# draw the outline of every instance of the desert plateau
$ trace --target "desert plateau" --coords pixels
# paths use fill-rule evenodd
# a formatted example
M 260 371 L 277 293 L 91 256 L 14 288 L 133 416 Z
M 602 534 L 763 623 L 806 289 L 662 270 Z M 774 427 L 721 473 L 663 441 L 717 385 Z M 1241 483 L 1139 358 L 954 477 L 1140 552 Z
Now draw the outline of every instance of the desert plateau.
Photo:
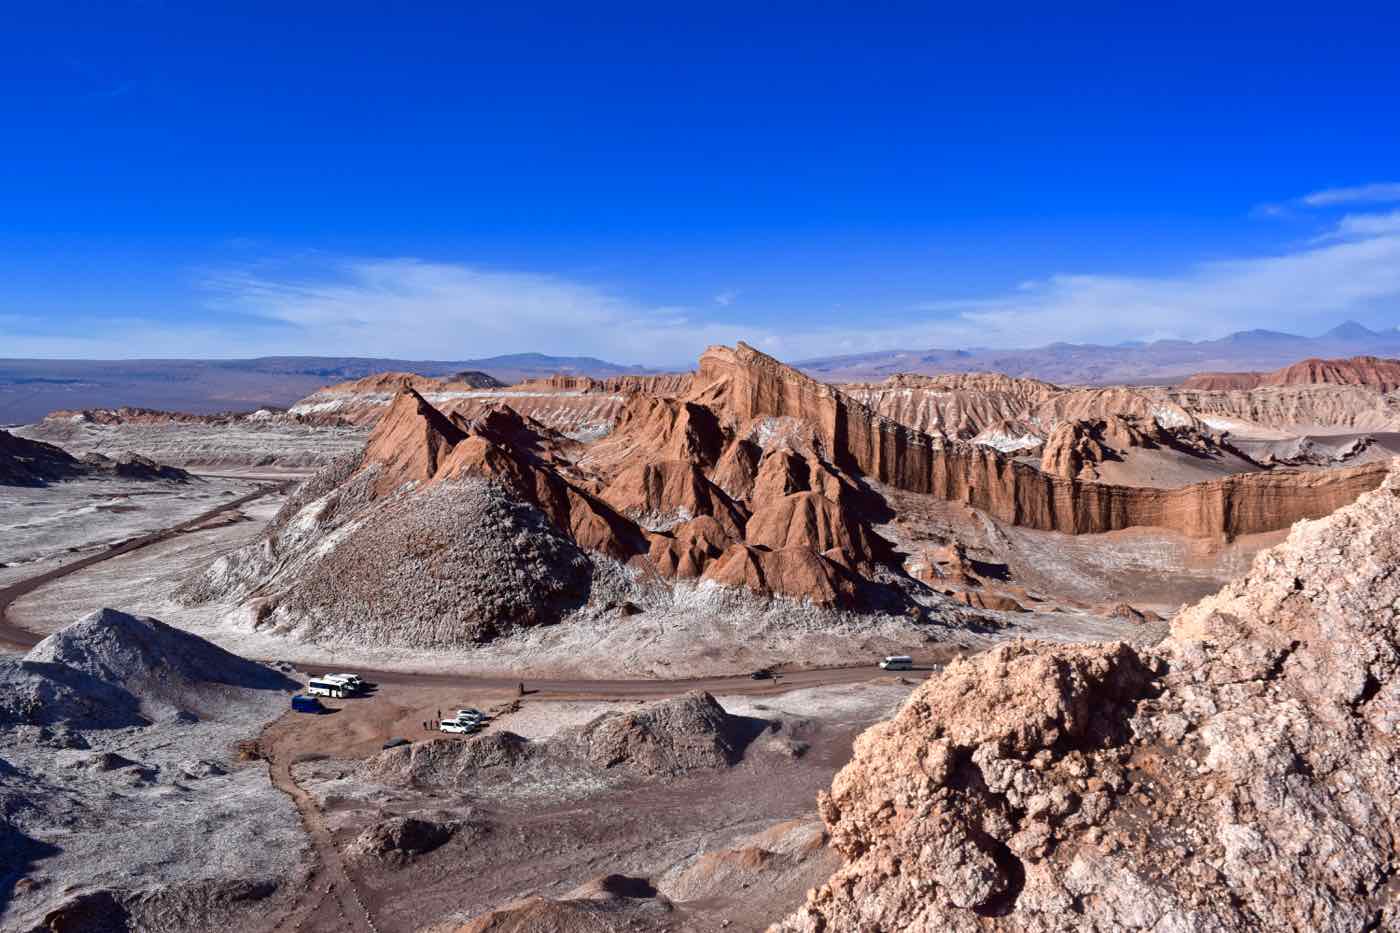
M 6 5 L 0 222 L 0 933 L 1400 933 L 1400 120 L 1400 7 L 1372 4 L 560 4 L 108 3 Z
M 689 372 L 598 379 L 562 374 L 516 383 L 389 372 L 326 386 L 282 410 L 212 416 L 129 408 L 57 412 L 3 434 L 2 637 L 10 649 L 4 707 L 5 929 L 328 930 L 1127 929 L 1148 913 L 1182 929 L 1358 929 L 1390 914 L 1388 697 L 1395 649 L 1392 539 L 1400 519 L 1396 360 L 1305 361 L 1272 374 L 1191 377 L 1178 386 L 1066 386 L 998 374 L 898 375 L 877 383 L 826 384 L 742 343 L 708 348 Z M 289 709 L 289 698 L 343 668 L 367 684 L 318 701 L 319 716 Z M 464 735 L 439 730 L 462 709 L 484 711 Z M 1265 883 L 1307 893 L 1284 901 L 1262 895 Z M 1324 871 L 1311 852 L 1336 850 Z

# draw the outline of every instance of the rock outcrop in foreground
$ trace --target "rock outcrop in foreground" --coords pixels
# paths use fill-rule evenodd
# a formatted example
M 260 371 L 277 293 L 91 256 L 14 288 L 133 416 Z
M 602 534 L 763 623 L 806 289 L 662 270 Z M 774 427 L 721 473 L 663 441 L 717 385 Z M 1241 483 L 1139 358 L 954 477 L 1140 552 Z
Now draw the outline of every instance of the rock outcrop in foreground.
M 1400 921 L 1393 892 L 1400 832 L 1400 754 L 1400 473 L 1398 468 L 1382 486 L 1327 519 L 1297 525 L 1285 543 L 1259 555 L 1248 575 L 1178 616 L 1168 639 L 1151 651 L 1122 645 L 1070 646 L 1021 641 L 957 663 L 919 688 L 895 718 L 866 731 L 819 807 L 845 865 L 778 929 L 785 931 L 906 930 L 1356 931 L 1395 928 Z

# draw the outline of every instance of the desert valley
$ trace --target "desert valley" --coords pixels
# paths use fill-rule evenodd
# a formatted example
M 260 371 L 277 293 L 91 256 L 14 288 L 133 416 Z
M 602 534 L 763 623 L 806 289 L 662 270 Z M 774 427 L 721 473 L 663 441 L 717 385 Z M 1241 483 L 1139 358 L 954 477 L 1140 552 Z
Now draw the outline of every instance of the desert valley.
M 1061 384 L 995 372 L 896 373 L 877 381 L 829 381 L 743 344 L 709 347 L 688 372 L 605 375 L 380 372 L 323 386 L 290 406 L 211 414 L 124 407 L 58 410 L 0 433 L 0 903 L 3 930 L 529 931 L 562 930 L 1362 930 L 1394 927 L 1400 694 L 1400 360 L 1369 356 L 1298 360 L 1271 372 L 1194 373 L 1168 384 Z M 356 671 L 364 686 L 336 688 L 305 713 L 292 701 L 334 671 Z

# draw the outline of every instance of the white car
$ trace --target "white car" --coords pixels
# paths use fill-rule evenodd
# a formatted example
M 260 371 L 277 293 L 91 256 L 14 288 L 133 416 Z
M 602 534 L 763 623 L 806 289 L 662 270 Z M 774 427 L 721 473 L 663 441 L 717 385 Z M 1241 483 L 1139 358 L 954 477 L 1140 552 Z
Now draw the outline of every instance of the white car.
M 445 720 L 439 723 L 439 730 L 444 733 L 465 734 L 469 734 L 480 729 L 480 723 L 472 721 L 449 720 Z
M 487 721 L 490 717 L 475 708 L 465 708 L 456 711 L 456 719 L 463 721 Z

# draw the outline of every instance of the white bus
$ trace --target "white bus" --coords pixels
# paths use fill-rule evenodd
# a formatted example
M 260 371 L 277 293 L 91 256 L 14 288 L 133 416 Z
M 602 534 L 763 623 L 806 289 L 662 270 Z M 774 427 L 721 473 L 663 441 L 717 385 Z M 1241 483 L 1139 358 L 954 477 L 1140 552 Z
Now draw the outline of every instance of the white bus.
M 882 669 L 891 671 L 900 670 L 911 670 L 913 665 L 913 660 L 911 656 L 903 655 L 901 656 L 887 656 L 879 662 L 878 666 Z
M 354 691 L 346 684 L 339 680 L 316 678 L 308 682 L 305 693 L 314 696 L 322 696 L 336 698 L 343 698 Z

